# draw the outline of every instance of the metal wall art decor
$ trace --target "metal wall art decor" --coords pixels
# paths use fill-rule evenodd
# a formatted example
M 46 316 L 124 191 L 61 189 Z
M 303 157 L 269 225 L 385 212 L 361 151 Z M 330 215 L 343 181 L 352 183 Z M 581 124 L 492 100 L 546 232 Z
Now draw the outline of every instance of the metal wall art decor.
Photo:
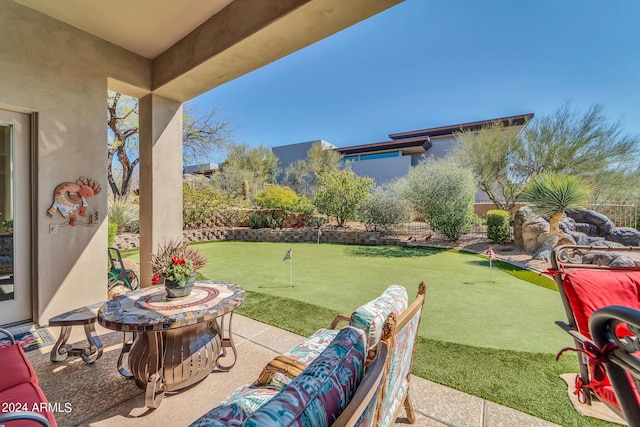
M 81 177 L 75 182 L 65 182 L 58 185 L 53 192 L 53 203 L 47 212 L 48 216 L 53 217 L 58 211 L 63 217 L 68 219 L 68 225 L 75 226 L 77 222 L 77 216 L 83 217 L 87 217 L 87 212 L 88 204 L 86 199 L 99 194 L 101 190 L 101 186 L 93 180 L 88 178 Z M 87 221 L 77 223 L 81 225 L 97 225 L 98 221 L 98 213 L 96 212 L 88 215 Z

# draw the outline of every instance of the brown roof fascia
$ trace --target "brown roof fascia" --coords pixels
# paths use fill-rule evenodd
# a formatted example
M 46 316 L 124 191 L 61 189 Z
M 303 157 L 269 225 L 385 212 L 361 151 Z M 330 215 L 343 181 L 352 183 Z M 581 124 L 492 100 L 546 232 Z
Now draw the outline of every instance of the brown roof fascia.
M 383 151 L 424 146 L 426 151 L 431 145 L 430 138 L 427 136 L 420 136 L 422 137 L 404 138 L 400 140 L 396 140 L 374 143 L 338 148 L 333 149 L 343 155 L 348 155 Z
M 500 122 L 505 126 L 521 126 L 525 124 L 535 116 L 532 113 L 518 115 L 473 122 L 459 124 L 433 128 L 390 134 L 388 135 L 392 140 L 407 139 L 428 136 L 433 137 L 446 135 L 450 135 L 456 132 L 461 131 L 476 130 L 496 122 Z

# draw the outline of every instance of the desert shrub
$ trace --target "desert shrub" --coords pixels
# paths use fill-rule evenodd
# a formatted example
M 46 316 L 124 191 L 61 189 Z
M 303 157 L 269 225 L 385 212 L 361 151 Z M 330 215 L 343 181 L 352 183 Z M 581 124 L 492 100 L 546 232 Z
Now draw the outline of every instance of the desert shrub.
M 412 214 L 412 208 L 409 202 L 404 199 L 390 188 L 377 187 L 373 192 L 370 198 L 363 200 L 359 206 L 359 216 L 367 231 L 383 232 L 388 233 L 396 226 L 410 221 Z
M 262 209 L 276 209 L 293 210 L 293 208 L 300 198 L 293 190 L 288 187 L 282 187 L 278 185 L 269 185 L 266 189 L 260 192 L 253 198 L 253 202 Z
M 243 222 L 247 220 L 248 214 L 246 210 L 238 208 L 227 208 L 223 209 L 216 210 L 216 224 L 221 225 L 225 227 L 234 227 Z
M 291 210 L 295 213 L 305 214 L 307 215 L 311 215 L 315 212 L 316 208 L 311 200 L 305 197 L 300 197 Z
M 185 229 L 192 229 L 217 225 L 234 226 L 246 216 L 241 209 L 249 206 L 249 202 L 245 201 L 241 196 L 234 196 L 227 194 L 222 194 L 209 188 L 203 188 L 197 189 L 185 184 L 183 187 L 183 223 Z
M 489 210 L 486 215 L 487 233 L 488 239 L 496 243 L 503 243 L 510 239 L 511 235 L 510 228 L 510 224 L 511 216 L 509 212 L 504 210 Z
M 319 177 L 319 189 L 314 198 L 313 202 L 320 213 L 336 218 L 338 226 L 342 226 L 346 220 L 355 219 L 359 203 L 370 196 L 369 194 L 374 185 L 374 179 L 367 177 L 359 177 L 354 172 L 347 170 L 341 171 L 334 171 L 322 173 Z
M 424 215 L 430 226 L 433 230 L 444 235 L 452 241 L 456 241 L 463 235 L 470 231 L 473 214 L 473 208 L 476 189 L 473 176 L 470 170 L 457 165 L 453 161 L 427 159 L 412 167 L 407 176 L 396 183 L 396 191 L 412 204 L 413 208 Z

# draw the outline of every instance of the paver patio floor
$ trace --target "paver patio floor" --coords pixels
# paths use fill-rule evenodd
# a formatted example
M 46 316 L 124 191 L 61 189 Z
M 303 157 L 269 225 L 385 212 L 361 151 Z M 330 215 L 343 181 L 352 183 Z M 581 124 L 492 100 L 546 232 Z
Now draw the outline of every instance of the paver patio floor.
M 229 372 L 214 372 L 198 384 L 186 389 L 166 395 L 159 408 L 150 411 L 144 406 L 144 392 L 136 386 L 133 380 L 124 379 L 116 370 L 116 362 L 120 351 L 122 334 L 99 327 L 97 329 L 105 346 L 103 357 L 91 365 L 87 365 L 77 358 L 58 363 L 49 362 L 50 346 L 27 353 L 37 373 L 42 388 L 50 403 L 58 404 L 61 410 L 55 414 L 60 427 L 77 426 L 173 426 L 186 426 L 215 406 L 239 386 L 254 381 L 265 364 L 274 357 L 302 341 L 304 337 L 240 316 L 234 316 L 233 328 L 238 354 L 237 365 Z M 414 376 L 411 380 L 410 394 L 418 416 L 415 426 L 439 426 L 472 427 L 518 426 L 542 427 L 556 425 L 523 413 L 437 384 Z M 70 341 L 79 342 L 83 340 L 82 328 L 75 328 Z M 406 425 L 403 412 L 395 425 Z M 50 328 L 52 335 L 57 338 L 58 328 Z

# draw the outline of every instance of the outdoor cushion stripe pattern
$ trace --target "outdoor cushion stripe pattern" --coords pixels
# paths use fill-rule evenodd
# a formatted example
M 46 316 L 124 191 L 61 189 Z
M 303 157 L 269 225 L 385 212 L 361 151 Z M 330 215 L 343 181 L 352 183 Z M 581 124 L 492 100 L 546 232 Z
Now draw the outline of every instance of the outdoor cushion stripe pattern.
M 382 329 L 385 322 L 390 313 L 394 313 L 398 317 L 405 311 L 408 305 L 408 297 L 405 287 L 398 285 L 391 285 L 376 299 L 357 308 L 352 314 L 350 322 L 351 326 L 364 330 L 367 337 L 367 367 L 375 357 L 378 343 L 382 335 Z
M 386 427 L 393 424 L 398 407 L 404 400 L 408 387 L 408 377 L 411 367 L 411 362 L 422 310 L 421 308 L 395 337 L 395 342 L 392 348 L 391 361 L 386 381 L 386 388 L 383 401 L 381 403 L 379 426 Z

